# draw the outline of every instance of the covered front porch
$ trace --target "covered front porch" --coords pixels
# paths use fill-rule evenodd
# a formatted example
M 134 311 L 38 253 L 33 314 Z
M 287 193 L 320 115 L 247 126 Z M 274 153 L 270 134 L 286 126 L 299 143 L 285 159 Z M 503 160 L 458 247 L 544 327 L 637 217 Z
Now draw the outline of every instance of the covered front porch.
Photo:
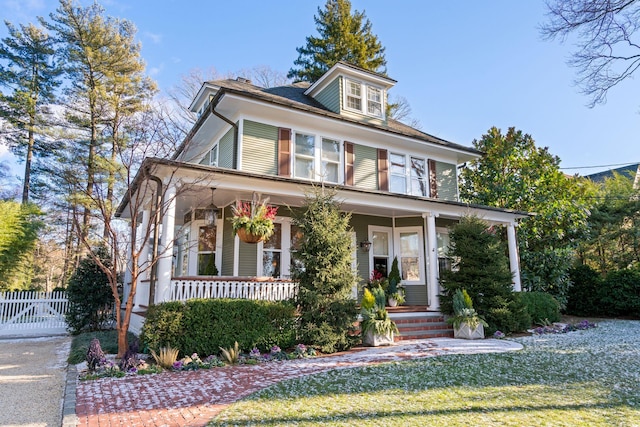
M 311 182 L 271 177 L 208 166 L 154 159 L 149 175 L 160 177 L 162 200 L 159 210 L 154 208 L 152 195 L 139 214 L 139 236 L 144 236 L 143 229 L 158 230 L 145 235 L 157 235 L 157 245 L 149 239 L 141 244 L 142 255 L 139 259 L 140 274 L 135 299 L 135 310 L 143 310 L 152 303 L 193 298 L 231 298 L 286 299 L 295 295 L 297 287 L 289 278 L 297 239 L 301 237 L 292 221 L 292 214 L 304 204 L 305 192 L 311 189 Z M 449 266 L 446 250 L 448 243 L 448 227 L 466 215 L 476 215 L 491 225 L 503 225 L 507 230 L 510 264 L 514 277 L 514 290 L 520 290 L 520 276 L 516 237 L 516 221 L 525 214 L 457 202 L 336 186 L 336 197 L 345 212 L 351 212 L 353 268 L 362 284 L 366 282 L 374 269 L 388 275 L 393 259 L 397 258 L 407 297 L 406 304 L 437 312 L 439 308 L 439 271 Z M 268 241 L 255 244 L 245 243 L 232 233 L 230 221 L 231 207 L 237 200 L 249 201 L 264 200 L 279 208 L 274 236 Z M 353 288 L 353 296 L 357 299 L 359 284 Z M 148 185 L 143 178 L 138 186 Z M 130 289 L 130 278 L 125 287 Z

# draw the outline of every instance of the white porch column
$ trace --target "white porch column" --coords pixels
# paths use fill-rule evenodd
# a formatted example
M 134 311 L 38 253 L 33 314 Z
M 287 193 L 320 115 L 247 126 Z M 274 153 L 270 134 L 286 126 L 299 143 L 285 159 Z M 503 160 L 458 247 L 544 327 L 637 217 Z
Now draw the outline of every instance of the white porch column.
M 136 249 L 140 251 L 138 258 L 138 276 L 136 292 L 134 299 L 134 310 L 139 310 L 141 305 L 147 306 L 149 301 L 149 296 L 148 281 L 143 283 L 143 279 L 148 279 L 150 276 L 149 258 L 150 254 L 150 246 L 147 238 L 145 239 L 148 230 L 153 230 L 149 223 L 151 213 L 149 208 L 142 211 L 142 219 L 138 226 L 136 242 L 132 242 Z
M 428 306 L 430 310 L 439 310 L 440 307 L 439 303 L 438 262 L 436 224 L 435 220 L 438 215 L 432 212 L 423 213 L 423 217 L 426 221 L 427 242 L 428 273 L 427 290 L 428 288 Z
M 170 299 L 171 291 L 171 277 L 173 262 L 173 252 L 175 228 L 176 192 L 176 185 L 173 181 L 169 183 L 165 183 L 166 187 L 164 194 L 165 203 L 163 207 L 162 224 L 162 233 L 159 247 L 157 271 L 157 278 L 155 298 L 155 303 L 167 301 Z
M 513 275 L 513 285 L 514 291 L 521 292 L 521 287 L 520 272 L 518 251 L 515 228 L 515 224 L 510 222 L 507 226 L 507 230 L 508 244 L 509 253 L 510 269 Z

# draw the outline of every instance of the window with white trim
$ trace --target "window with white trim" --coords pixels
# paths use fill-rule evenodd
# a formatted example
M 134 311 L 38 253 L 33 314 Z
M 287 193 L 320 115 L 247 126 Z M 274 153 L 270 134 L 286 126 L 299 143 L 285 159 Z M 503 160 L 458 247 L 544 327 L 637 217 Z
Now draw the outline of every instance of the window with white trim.
M 282 244 L 283 240 L 282 237 L 282 223 L 274 223 L 274 233 L 267 241 L 263 243 L 262 258 L 262 275 L 276 278 L 281 277 L 282 267 Z
M 345 78 L 344 81 L 344 99 L 343 101 L 345 109 L 380 118 L 384 117 L 384 107 L 383 103 L 384 97 L 384 90 L 379 87 L 362 82 Z
M 198 261 L 197 272 L 198 275 L 214 275 L 217 268 L 215 264 L 216 248 L 216 226 L 210 226 L 206 225 L 204 226 L 200 226 L 198 230 L 198 254 L 197 263 Z
M 294 175 L 296 178 L 315 179 L 315 136 L 296 132 L 294 142 Z
M 367 86 L 367 113 L 374 116 L 382 117 L 382 93 L 381 89 L 371 86 Z
M 216 144 L 210 151 L 206 153 L 200 162 L 200 164 L 213 166 L 217 166 L 218 164 L 218 145 Z
M 293 172 L 294 177 L 299 178 L 313 180 L 320 180 L 331 183 L 339 183 L 341 175 L 341 170 L 340 166 L 341 158 L 341 145 L 340 141 L 329 138 L 319 138 L 318 143 L 316 136 L 309 134 L 296 132 L 294 138 Z
M 346 104 L 347 108 L 359 111 L 362 111 L 362 87 L 361 83 L 350 80 L 347 80 L 346 83 L 347 90 L 346 91 Z
M 397 193 L 406 194 L 406 158 L 404 155 L 396 153 L 390 153 L 389 159 L 390 167 L 390 191 Z
M 428 179 L 425 159 L 418 158 L 411 156 L 411 170 L 410 174 L 411 178 L 410 194 L 416 196 L 428 196 Z
M 322 175 L 325 182 L 338 183 L 339 178 L 340 152 L 340 144 L 338 141 L 326 138 L 322 138 L 321 156 L 322 166 Z

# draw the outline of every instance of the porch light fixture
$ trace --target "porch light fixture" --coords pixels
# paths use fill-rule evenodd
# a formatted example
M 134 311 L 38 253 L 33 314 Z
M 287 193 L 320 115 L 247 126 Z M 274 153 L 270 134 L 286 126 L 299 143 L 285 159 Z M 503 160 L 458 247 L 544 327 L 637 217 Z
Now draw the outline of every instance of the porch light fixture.
M 372 244 L 370 241 L 366 240 L 361 242 L 360 243 L 360 247 L 363 251 L 363 252 L 367 253 L 370 251 L 371 245 Z
M 216 188 L 211 188 L 211 192 L 212 194 L 211 199 L 211 203 L 207 208 L 205 211 L 205 221 L 206 225 L 211 226 L 215 226 L 218 218 L 218 209 L 216 205 L 214 204 L 213 200 L 213 196 L 215 189 Z

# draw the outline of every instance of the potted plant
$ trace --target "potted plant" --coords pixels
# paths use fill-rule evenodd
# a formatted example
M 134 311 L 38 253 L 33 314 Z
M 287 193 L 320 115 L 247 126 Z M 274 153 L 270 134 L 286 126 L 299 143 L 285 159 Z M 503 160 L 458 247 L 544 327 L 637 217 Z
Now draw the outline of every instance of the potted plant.
M 395 256 L 392 265 L 391 270 L 388 277 L 388 287 L 386 291 L 387 295 L 388 301 L 389 306 L 394 307 L 398 305 L 402 305 L 405 301 L 405 295 L 404 288 L 401 283 L 401 278 L 398 266 L 398 260 Z
M 264 201 L 262 203 L 237 201 L 236 205 L 232 207 L 233 215 L 230 219 L 232 223 L 233 233 L 238 235 L 241 240 L 247 243 L 257 243 L 268 239 L 274 232 L 274 226 L 273 222 L 277 213 L 277 207 L 271 206 Z
M 484 327 L 488 325 L 483 318 L 479 316 L 473 307 L 472 300 L 465 289 L 457 289 L 452 299 L 453 305 L 454 315 L 447 319 L 448 323 L 452 324 L 455 338 L 472 339 L 484 339 Z
M 388 313 L 385 307 L 386 297 L 384 290 L 379 286 L 370 291 L 367 287 L 364 290 L 364 294 L 361 303 L 361 313 L 362 317 L 361 328 L 361 332 L 364 345 L 375 346 L 392 345 L 394 342 L 394 334 L 398 332 L 396 324 L 389 318 Z

